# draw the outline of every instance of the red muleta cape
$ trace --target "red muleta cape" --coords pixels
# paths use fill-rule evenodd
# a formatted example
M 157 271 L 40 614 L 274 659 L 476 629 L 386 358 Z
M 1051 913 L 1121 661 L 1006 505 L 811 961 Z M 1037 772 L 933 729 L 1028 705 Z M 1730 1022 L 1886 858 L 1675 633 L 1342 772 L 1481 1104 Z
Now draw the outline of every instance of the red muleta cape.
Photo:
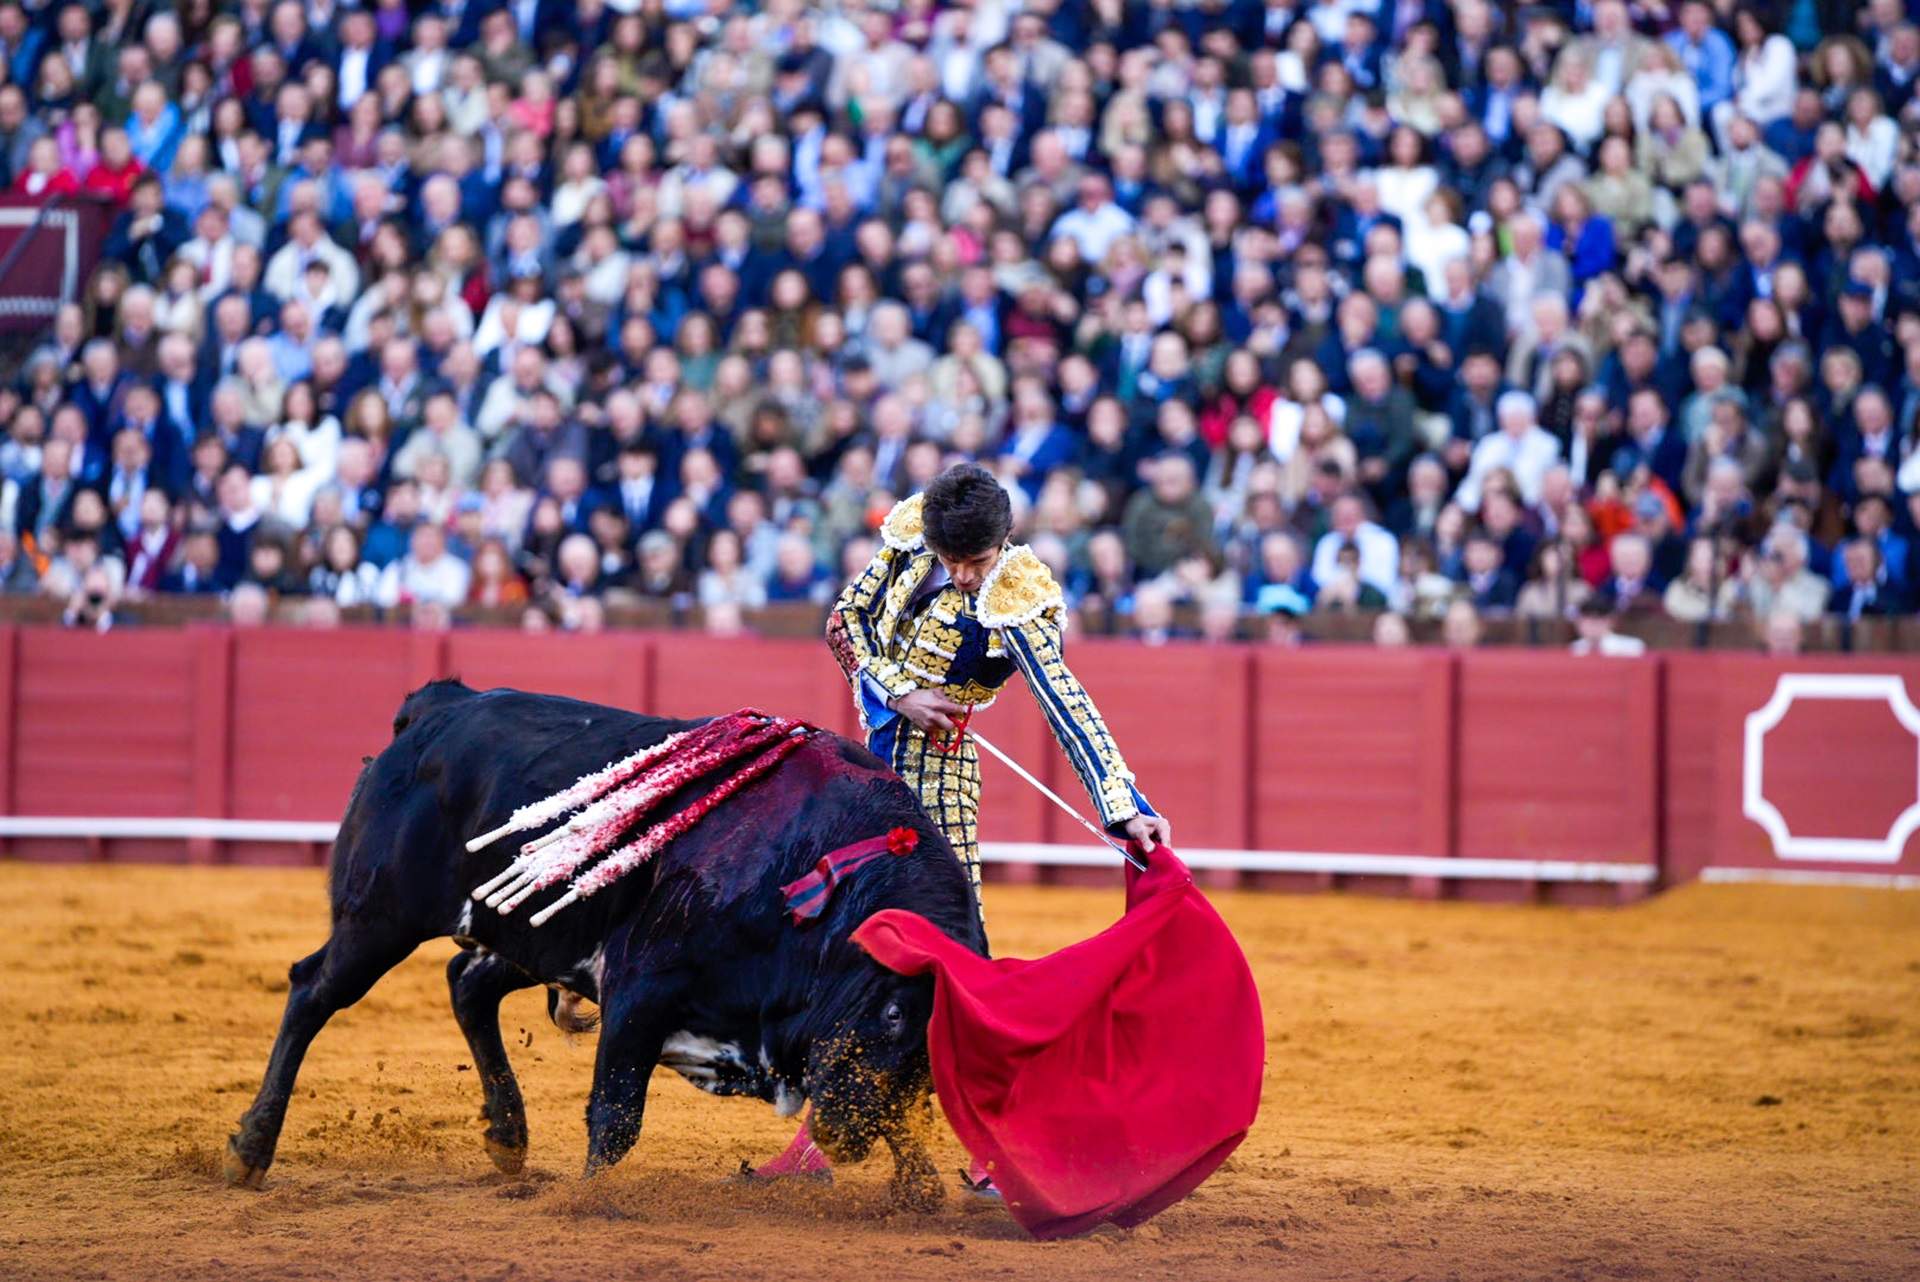
M 1257 1113 L 1264 1066 L 1263 1020 L 1251 970 L 1240 947 L 1177 856 L 1160 846 L 1143 875 L 1127 870 L 1127 913 L 1106 931 L 1081 943 L 1034 960 L 980 958 L 913 912 L 885 909 L 867 920 L 851 936 L 882 964 L 901 974 L 934 973 L 936 988 L 929 1037 L 932 1071 L 942 1108 L 959 1139 L 990 1171 L 1014 1219 L 1037 1239 L 1067 1237 L 1108 1221 L 1131 1228 L 1182 1199 L 1212 1173 L 1244 1138 Z

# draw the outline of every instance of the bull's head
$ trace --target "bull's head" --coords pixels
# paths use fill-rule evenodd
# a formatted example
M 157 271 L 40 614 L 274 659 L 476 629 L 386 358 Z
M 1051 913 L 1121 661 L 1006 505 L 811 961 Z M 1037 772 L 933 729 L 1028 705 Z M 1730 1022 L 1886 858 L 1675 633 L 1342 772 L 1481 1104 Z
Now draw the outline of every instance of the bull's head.
M 808 1056 L 805 1086 L 814 1108 L 810 1125 L 814 1140 L 834 1161 L 861 1162 L 877 1140 L 886 1140 L 899 1156 L 903 1146 L 917 1147 L 917 1136 L 927 1117 L 932 1084 L 926 1034 L 933 1004 L 931 978 L 898 976 L 863 958 L 862 973 L 836 1004 L 835 1018 L 815 1036 Z

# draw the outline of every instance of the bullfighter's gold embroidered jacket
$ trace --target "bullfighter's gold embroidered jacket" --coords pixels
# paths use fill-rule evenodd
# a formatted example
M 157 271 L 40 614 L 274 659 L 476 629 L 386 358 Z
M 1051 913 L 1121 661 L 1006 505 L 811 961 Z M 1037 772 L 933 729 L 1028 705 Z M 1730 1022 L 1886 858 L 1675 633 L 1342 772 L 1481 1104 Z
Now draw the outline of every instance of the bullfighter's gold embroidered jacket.
M 1018 669 L 1107 828 L 1117 827 L 1139 814 L 1155 814 L 1139 789 L 1095 704 L 1064 661 L 1062 639 L 1067 613 L 1063 592 L 1046 565 L 1025 545 L 1008 546 L 976 595 L 947 584 L 927 597 L 919 591 L 938 561 L 925 544 L 919 495 L 898 502 L 881 527 L 882 546 L 864 571 L 845 587 L 828 618 L 827 640 L 851 687 L 870 749 L 896 767 L 902 719 L 887 706 L 888 700 L 924 688 L 938 688 L 959 704 L 985 708 Z

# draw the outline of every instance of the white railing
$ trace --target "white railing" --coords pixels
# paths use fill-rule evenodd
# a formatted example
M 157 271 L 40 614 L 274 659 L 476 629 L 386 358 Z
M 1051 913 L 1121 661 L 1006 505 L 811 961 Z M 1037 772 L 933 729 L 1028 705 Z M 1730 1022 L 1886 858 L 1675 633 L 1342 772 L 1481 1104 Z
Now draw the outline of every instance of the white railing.
M 1414 855 L 1279 851 L 1179 847 L 1180 856 L 1190 868 L 1250 872 L 1411 877 L 1445 879 L 1634 884 L 1654 883 L 1659 872 L 1653 864 L 1514 859 L 1456 858 Z M 338 830 L 335 822 L 188 818 L 106 818 L 59 816 L 0 816 L 0 838 L 56 838 L 88 840 L 183 840 L 330 844 Z M 1091 844 L 982 842 L 982 857 L 986 862 L 1067 867 L 1117 867 L 1113 851 Z

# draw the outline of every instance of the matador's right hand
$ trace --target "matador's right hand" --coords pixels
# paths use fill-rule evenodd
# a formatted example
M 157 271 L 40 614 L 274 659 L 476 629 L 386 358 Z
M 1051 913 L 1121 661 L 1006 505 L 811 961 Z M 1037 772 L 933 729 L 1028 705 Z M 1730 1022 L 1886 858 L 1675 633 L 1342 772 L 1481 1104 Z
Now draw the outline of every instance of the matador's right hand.
M 954 730 L 955 719 L 966 711 L 965 706 L 956 702 L 936 689 L 929 688 L 916 690 L 890 700 L 890 707 L 925 732 Z

